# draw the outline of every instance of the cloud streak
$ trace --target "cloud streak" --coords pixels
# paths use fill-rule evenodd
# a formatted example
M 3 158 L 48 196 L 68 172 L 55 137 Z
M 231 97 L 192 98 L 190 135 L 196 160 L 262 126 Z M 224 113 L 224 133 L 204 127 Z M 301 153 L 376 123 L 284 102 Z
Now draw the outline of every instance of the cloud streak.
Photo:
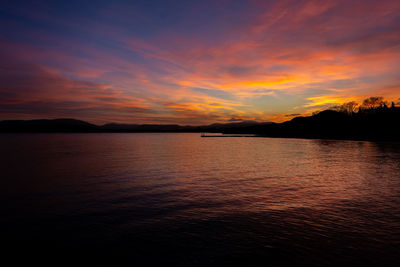
M 118 121 L 131 122 L 200 124 L 228 120 L 232 118 L 281 121 L 290 118 L 290 114 L 307 114 L 316 109 L 377 94 L 396 99 L 400 96 L 400 4 L 395 1 L 369 1 L 260 1 L 251 1 L 245 5 L 235 5 L 232 1 L 199 4 L 179 3 L 180 13 L 176 13 L 177 4 L 170 6 L 160 3 L 156 13 L 144 6 L 115 1 L 111 6 L 101 2 L 97 8 L 83 6 L 85 15 L 76 11 L 76 21 L 69 21 L 60 7 L 49 5 L 44 7 L 60 16 L 45 15 L 34 8 L 28 12 L 14 6 L 8 6 L 9 13 L 20 14 L 19 19 L 4 18 L 4 22 L 27 34 L 27 39 L 23 40 L 4 28 L 0 33 L 0 44 L 6 61 L 1 62 L 0 87 L 1 118 L 72 116 L 96 122 Z M 32 20 L 42 27 L 28 25 Z M 129 11 L 137 15 L 134 19 L 129 15 Z M 42 37 L 37 40 L 32 37 L 36 34 Z M 208 11 L 199 15 L 198 10 Z

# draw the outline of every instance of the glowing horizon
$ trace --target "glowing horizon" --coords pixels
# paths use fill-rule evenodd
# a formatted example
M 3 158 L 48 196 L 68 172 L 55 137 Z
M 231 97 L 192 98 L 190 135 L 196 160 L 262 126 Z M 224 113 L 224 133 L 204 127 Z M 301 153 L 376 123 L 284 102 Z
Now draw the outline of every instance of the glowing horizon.
M 400 96 L 400 3 L 396 1 L 204 1 L 200 3 L 188 1 L 120 1 L 98 1 L 94 4 L 87 1 L 71 1 L 63 4 L 47 1 L 7 3 L 0 7 L 0 51 L 2 59 L 0 63 L 0 119 L 25 119 L 71 117 L 99 124 L 110 122 L 133 123 L 173 123 L 194 125 L 242 120 L 283 121 L 299 114 L 305 114 L 349 101 L 360 101 L 370 96 L 382 96 L 390 100 L 397 100 Z

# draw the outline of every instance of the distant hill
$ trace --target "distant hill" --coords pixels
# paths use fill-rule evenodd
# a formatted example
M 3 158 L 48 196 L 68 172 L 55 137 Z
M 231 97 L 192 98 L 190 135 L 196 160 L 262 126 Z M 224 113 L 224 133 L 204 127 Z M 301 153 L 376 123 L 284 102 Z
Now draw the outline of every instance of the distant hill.
M 99 126 L 80 120 L 70 119 L 58 119 L 50 120 L 45 119 L 41 120 L 12 120 L 0 121 L 0 132 L 6 133 L 29 133 L 38 132 L 48 133 L 63 132 L 67 133 L 78 132 L 222 132 L 222 130 L 231 130 L 237 128 L 246 127 L 254 125 L 258 125 L 271 124 L 269 123 L 262 123 L 254 121 L 247 121 L 232 123 L 221 124 L 221 123 L 202 126 L 184 126 L 173 124 L 162 125 L 154 124 L 122 124 L 112 123 Z
M 60 132 L 70 133 L 75 132 L 128 132 L 206 132 L 232 134 L 255 134 L 259 136 L 272 137 L 309 138 L 334 139 L 375 140 L 400 141 L 400 107 L 393 106 L 389 108 L 385 105 L 372 108 L 361 108 L 356 112 L 347 112 L 331 110 L 326 110 L 318 113 L 312 116 L 304 117 L 297 117 L 289 121 L 281 123 L 246 121 L 231 123 L 217 123 L 209 125 L 199 126 L 184 126 L 173 124 L 164 125 L 152 124 L 120 124 L 112 123 L 99 126 L 78 120 L 70 119 L 40 120 L 24 120 L 0 121 L 0 132 L 5 133 L 32 133 L 47 132 L 49 133 Z
M 98 131 L 98 126 L 91 124 L 87 122 L 73 119 L 55 119 L 51 120 L 45 119 L 38 120 L 12 120 L 0 121 L 0 132 L 56 132 L 94 132 Z
M 273 137 L 310 138 L 333 139 L 371 140 L 400 141 L 400 107 L 390 107 L 382 106 L 374 108 L 361 109 L 357 112 L 343 112 L 331 110 L 326 110 L 312 116 L 304 117 L 297 117 L 284 123 L 264 125 L 254 125 L 246 127 L 232 129 L 222 131 L 225 133 L 252 133 L 260 136 Z
M 227 123 L 216 123 L 208 125 L 198 126 L 190 126 L 188 125 L 184 126 L 173 124 L 164 125 L 150 124 L 116 124 L 114 123 L 101 126 L 100 127 L 103 131 L 110 132 L 219 132 L 232 130 L 238 128 L 247 127 L 255 125 L 264 125 L 271 124 L 271 122 L 241 121 L 243 122 Z

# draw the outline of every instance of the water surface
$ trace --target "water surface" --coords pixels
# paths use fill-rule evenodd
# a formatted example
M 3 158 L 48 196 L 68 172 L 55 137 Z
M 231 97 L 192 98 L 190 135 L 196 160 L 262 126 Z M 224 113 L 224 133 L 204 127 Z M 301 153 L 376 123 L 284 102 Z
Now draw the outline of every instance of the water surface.
M 279 266 L 288 264 L 297 265 L 363 265 L 369 263 L 380 265 L 398 265 L 400 256 L 400 143 L 259 138 L 200 138 L 200 134 L 32 134 L 4 135 L 0 137 L 1 178 L 0 185 L 2 239 L 8 246 L 7 254 L 28 255 L 32 261 L 50 262 L 50 255 L 56 255 L 58 260 L 82 260 L 106 266 L 119 266 L 172 264 L 176 266 L 207 265 Z

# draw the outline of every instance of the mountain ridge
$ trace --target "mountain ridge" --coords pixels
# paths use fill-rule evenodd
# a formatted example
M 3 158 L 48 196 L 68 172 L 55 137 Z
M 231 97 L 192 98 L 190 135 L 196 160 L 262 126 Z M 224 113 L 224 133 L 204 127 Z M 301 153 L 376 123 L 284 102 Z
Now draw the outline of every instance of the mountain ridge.
M 139 132 L 143 133 L 160 132 L 204 132 L 230 134 L 252 134 L 261 137 L 303 138 L 326 139 L 363 140 L 396 141 L 400 141 L 400 107 L 393 106 L 389 108 L 385 104 L 380 106 L 371 108 L 365 108 L 361 107 L 357 112 L 350 111 L 325 110 L 310 116 L 301 116 L 293 118 L 292 120 L 281 123 L 249 121 L 222 123 L 216 123 L 208 125 L 196 126 L 172 124 L 125 124 L 111 123 L 98 126 L 84 121 L 72 119 L 36 120 L 12 120 L 0 121 L 0 133 L 83 133 L 87 132 L 108 133 L 132 133 Z
M 172 124 L 129 124 L 109 123 L 102 125 L 97 125 L 81 120 L 66 118 L 62 118 L 58 119 L 47 119 L 25 120 L 6 120 L 0 121 L 0 132 L 17 133 L 41 132 L 45 133 L 49 132 L 200 132 L 205 131 L 216 132 L 220 132 L 224 129 L 246 127 L 253 125 L 257 125 L 270 124 L 271 122 L 246 121 L 231 123 L 213 123 L 215 124 L 196 126 Z

